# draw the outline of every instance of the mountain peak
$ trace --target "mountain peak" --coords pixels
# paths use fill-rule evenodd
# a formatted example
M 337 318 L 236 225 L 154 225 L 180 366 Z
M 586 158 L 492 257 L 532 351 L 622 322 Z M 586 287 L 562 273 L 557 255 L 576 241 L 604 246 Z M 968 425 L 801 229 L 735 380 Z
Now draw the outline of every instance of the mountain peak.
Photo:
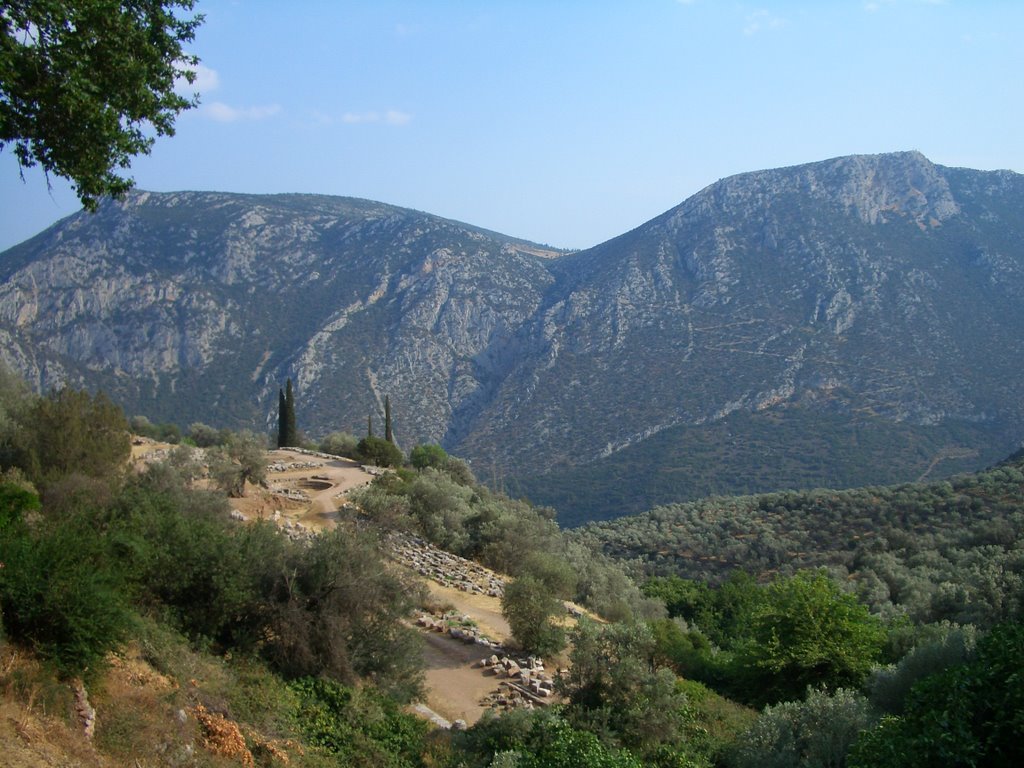
M 685 219 L 702 216 L 715 209 L 727 215 L 751 210 L 751 206 L 770 209 L 773 202 L 799 196 L 803 204 L 814 202 L 830 204 L 852 214 L 863 223 L 877 224 L 900 219 L 912 222 L 922 229 L 936 226 L 961 212 L 942 169 L 917 150 L 873 155 L 851 155 L 803 165 L 745 173 L 722 179 L 683 203 L 672 213 Z
M 887 220 L 887 213 L 907 218 L 922 226 L 935 226 L 959 213 L 960 208 L 953 196 L 948 182 L 941 169 L 916 150 L 905 152 L 876 155 L 855 155 L 820 164 L 824 172 L 819 180 L 834 189 L 831 193 L 863 222 L 874 224 Z

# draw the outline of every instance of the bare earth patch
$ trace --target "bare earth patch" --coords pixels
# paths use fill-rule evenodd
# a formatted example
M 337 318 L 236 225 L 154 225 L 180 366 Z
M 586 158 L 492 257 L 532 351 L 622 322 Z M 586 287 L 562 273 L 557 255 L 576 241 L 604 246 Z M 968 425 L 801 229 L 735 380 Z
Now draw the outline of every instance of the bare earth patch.
M 493 676 L 486 676 L 481 669 L 472 666 L 490 653 L 476 645 L 468 645 L 440 633 L 425 632 L 424 662 L 426 667 L 425 678 L 427 693 L 425 702 L 429 708 L 449 721 L 461 719 L 471 725 L 477 721 L 488 708 L 480 703 L 485 696 L 497 689 L 499 680 Z

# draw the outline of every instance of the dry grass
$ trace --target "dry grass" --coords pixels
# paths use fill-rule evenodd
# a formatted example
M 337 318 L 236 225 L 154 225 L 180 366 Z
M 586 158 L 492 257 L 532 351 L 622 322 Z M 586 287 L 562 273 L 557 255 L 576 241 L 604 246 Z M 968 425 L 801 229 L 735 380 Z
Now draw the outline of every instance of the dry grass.
M 73 695 L 69 687 L 55 680 L 51 672 L 30 656 L 10 645 L 0 645 L 0 761 L 4 768 L 51 768 L 55 766 L 74 765 L 83 768 L 111 768 L 116 764 L 104 758 L 87 739 L 73 716 Z

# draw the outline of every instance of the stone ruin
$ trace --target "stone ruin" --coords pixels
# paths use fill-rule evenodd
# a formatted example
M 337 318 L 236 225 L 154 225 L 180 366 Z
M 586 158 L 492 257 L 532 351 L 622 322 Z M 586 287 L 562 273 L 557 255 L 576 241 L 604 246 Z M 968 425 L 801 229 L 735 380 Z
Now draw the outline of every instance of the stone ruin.
M 497 651 L 503 651 L 503 645 L 485 636 L 469 617 L 455 612 L 446 612 L 439 617 L 431 614 L 421 613 L 416 620 L 416 625 L 429 631 L 447 634 L 452 638 L 468 644 L 476 644 Z
M 504 580 L 489 570 L 472 561 L 444 551 L 411 534 L 400 532 L 391 532 L 386 539 L 386 546 L 393 559 L 427 578 L 432 579 L 445 586 L 452 587 L 468 593 L 501 598 L 504 593 Z
M 519 659 L 493 654 L 491 656 L 480 660 L 476 666 L 484 670 L 484 674 L 502 677 L 498 690 L 489 694 L 481 700 L 481 704 L 497 710 L 505 711 L 518 708 L 532 709 L 536 706 L 547 706 L 555 693 L 555 679 L 546 673 L 542 660 L 533 656 L 523 659 Z
M 277 462 L 267 465 L 268 472 L 275 472 L 279 473 L 283 472 L 300 470 L 315 469 L 322 467 L 324 463 L 320 462 L 305 461 L 307 462 L 291 462 L 287 463 L 281 462 Z

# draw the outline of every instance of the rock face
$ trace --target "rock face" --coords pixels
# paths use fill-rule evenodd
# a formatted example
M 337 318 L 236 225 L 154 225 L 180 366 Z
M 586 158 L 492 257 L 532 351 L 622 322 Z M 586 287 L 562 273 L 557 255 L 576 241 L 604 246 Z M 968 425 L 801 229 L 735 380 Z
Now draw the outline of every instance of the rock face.
M 270 429 L 276 416 L 277 389 L 289 375 L 295 381 L 300 427 L 314 436 L 338 429 L 362 433 L 368 412 L 381 424 L 384 394 L 390 394 L 399 444 L 435 441 L 469 459 L 482 480 L 518 475 L 533 499 L 574 506 L 570 520 L 634 511 L 649 504 L 715 491 L 904 480 L 981 465 L 1016 445 L 1024 426 L 1024 384 L 1018 374 L 1024 348 L 1024 176 L 946 168 L 910 152 L 840 159 L 725 178 L 632 232 L 583 252 L 566 254 L 436 217 L 361 200 L 292 195 L 252 196 L 205 193 L 136 194 L 93 215 L 78 214 L 0 256 L 0 350 L 41 390 L 62 382 L 105 388 L 132 412 L 162 419 Z M 758 447 L 745 462 L 778 463 L 771 478 L 740 478 L 728 459 Z M 643 493 L 611 493 L 601 479 L 624 476 L 625 467 Z

